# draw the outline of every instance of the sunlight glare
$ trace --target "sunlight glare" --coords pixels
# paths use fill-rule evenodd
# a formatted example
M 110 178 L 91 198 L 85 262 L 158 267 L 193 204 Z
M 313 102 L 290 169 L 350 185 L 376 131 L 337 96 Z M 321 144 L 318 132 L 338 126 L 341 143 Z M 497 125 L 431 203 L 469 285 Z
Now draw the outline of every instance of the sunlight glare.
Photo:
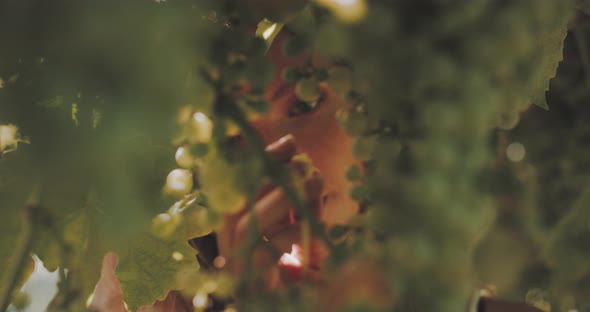
M 267 40 L 273 33 L 276 29 L 277 25 L 278 24 L 274 23 L 269 28 L 264 31 L 262 35 L 265 40 Z
M 206 294 L 202 292 L 198 292 L 193 298 L 192 302 L 195 308 L 201 309 L 199 308 L 204 308 L 207 304 L 208 299 Z
M 300 253 L 297 250 L 296 245 L 292 245 L 292 249 L 291 253 L 284 253 L 279 260 L 279 264 L 286 266 L 300 267 L 303 265 L 302 264 L 301 260 L 297 257 Z

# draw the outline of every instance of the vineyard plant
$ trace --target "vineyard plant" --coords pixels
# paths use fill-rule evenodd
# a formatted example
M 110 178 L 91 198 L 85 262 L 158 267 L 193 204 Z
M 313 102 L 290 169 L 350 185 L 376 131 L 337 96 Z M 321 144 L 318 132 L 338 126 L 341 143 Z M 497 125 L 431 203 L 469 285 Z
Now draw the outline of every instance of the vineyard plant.
M 0 203 L 0 311 L 24 311 L 34 295 L 20 290 L 31 274 L 34 256 L 59 276 L 58 291 L 46 311 L 89 311 L 106 254 L 117 255 L 116 276 L 128 311 L 142 311 L 174 293 L 192 303 L 194 311 L 203 311 L 213 298 L 225 303 L 222 311 L 332 311 L 475 312 L 479 296 L 492 296 L 550 312 L 590 312 L 590 1 L 580 0 L 149 0 L 0 0 Z M 334 115 L 345 132 L 354 138 L 351 153 L 363 163 L 342 170 L 354 186 L 346 191 L 363 209 L 345 224 L 326 228 L 310 212 L 291 172 L 265 151 L 265 143 L 251 122 L 270 111 L 263 92 L 277 75 L 295 86 L 295 93 L 300 100 L 318 100 L 318 85 L 326 86 L 351 105 Z M 269 182 L 283 189 L 303 220 L 302 244 L 312 236 L 321 238 L 331 253 L 322 269 L 322 283 L 298 282 L 271 289 L 262 286 L 259 271 L 246 269 L 239 280 L 222 268 L 208 271 L 199 266 L 189 240 L 221 230 L 227 216 L 255 199 L 260 184 Z M 280 32 L 290 33 L 280 48 L 289 58 L 311 51 L 335 62 L 330 68 L 313 63 L 277 71 L 266 55 Z M 244 246 L 237 253 L 248 269 L 253 251 L 263 243 L 254 223 Z M 232 144 L 237 135 L 248 144 Z

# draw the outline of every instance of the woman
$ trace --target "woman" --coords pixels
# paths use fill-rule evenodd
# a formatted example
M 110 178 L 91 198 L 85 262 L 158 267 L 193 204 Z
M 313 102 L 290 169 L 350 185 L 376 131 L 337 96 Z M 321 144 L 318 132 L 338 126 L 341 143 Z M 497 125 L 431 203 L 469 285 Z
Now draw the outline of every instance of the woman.
M 358 213 L 358 203 L 347 195 L 352 183 L 345 177 L 345 169 L 352 165 L 360 165 L 360 161 L 354 158 L 351 152 L 352 138 L 341 129 L 335 117 L 336 111 L 349 108 L 348 104 L 325 85 L 320 86 L 321 94 L 318 100 L 311 102 L 301 101 L 296 97 L 294 84 L 284 81 L 281 74 L 284 69 L 305 66 L 310 56 L 308 51 L 293 59 L 283 55 L 282 46 L 289 34 L 283 30 L 275 39 L 267 54 L 275 66 L 274 78 L 265 91 L 265 97 L 269 105 L 269 112 L 251 122 L 268 147 L 267 151 L 272 154 L 282 153 L 282 160 L 288 163 L 294 154 L 307 154 L 315 167 L 314 173 L 304 181 L 309 200 L 320 221 L 327 227 L 337 224 L 343 224 Z M 258 201 L 253 205 L 257 223 L 262 234 L 276 247 L 289 253 L 293 244 L 298 245 L 301 237 L 300 223 L 294 220 L 292 214 L 293 208 L 282 189 L 271 186 L 263 186 L 259 194 Z M 240 278 L 242 266 L 237 257 L 231 257 L 232 252 L 241 247 L 248 232 L 251 217 L 245 209 L 235 214 L 226 216 L 223 229 L 216 234 L 216 245 L 212 236 L 195 240 L 193 246 L 201 249 L 199 253 L 202 266 L 210 266 L 217 253 L 229 261 L 225 267 L 237 278 Z M 278 262 L 276 266 L 267 265 L 276 261 L 262 249 L 254 251 L 253 260 L 254 267 L 264 272 L 269 287 L 276 287 L 280 283 L 279 270 L 285 262 Z M 306 270 L 312 274 L 320 268 L 321 262 L 328 253 L 318 239 L 312 239 L 310 262 Z M 101 280 L 94 297 L 98 296 L 107 279 L 115 279 L 113 272 L 117 260 L 110 255 L 105 258 Z M 313 55 L 314 66 L 327 68 L 331 64 Z M 297 275 L 296 268 L 289 266 L 289 273 Z M 110 285 L 110 290 L 117 289 L 116 285 Z M 205 259 L 202 255 L 209 255 L 209 259 Z
M 343 224 L 359 213 L 359 204 L 348 196 L 352 183 L 345 177 L 345 169 L 352 165 L 363 165 L 351 152 L 352 138 L 341 129 L 335 117 L 337 111 L 350 108 L 349 104 L 326 85 L 320 85 L 321 95 L 317 101 L 302 101 L 297 97 L 294 84 L 284 81 L 281 74 L 285 68 L 304 67 L 311 58 L 315 67 L 330 68 L 333 64 L 307 51 L 294 58 L 285 57 L 282 48 L 283 44 L 290 35 L 283 30 L 275 39 L 267 55 L 275 66 L 275 74 L 265 93 L 265 97 L 270 107 L 269 112 L 251 122 L 268 147 L 267 151 L 286 163 L 294 164 L 290 161 L 295 154 L 307 154 L 313 163 L 314 171 L 304 182 L 308 203 L 326 229 L 337 224 Z M 301 241 L 301 223 L 292 215 L 293 207 L 281 188 L 268 185 L 261 187 L 257 201 L 252 205 L 260 235 L 275 247 L 297 259 Z M 253 217 L 245 208 L 233 215 L 226 215 L 223 228 L 214 235 L 194 239 L 191 243 L 199 252 L 199 261 L 204 269 L 226 269 L 238 280 L 243 276 L 243 264 L 239 257 L 234 257 L 233 253 L 244 245 Z M 287 280 L 302 276 L 300 270 L 305 269 L 307 277 L 315 278 L 328 252 L 318 239 L 312 239 L 310 256 L 305 268 L 294 266 L 284 254 L 280 260 L 262 248 L 254 250 L 252 262 L 254 269 L 263 275 L 266 286 L 270 288 L 278 287 Z M 126 311 L 123 304 L 119 285 L 114 274 L 117 258 L 113 255 L 106 255 L 92 307 L 100 311 Z M 513 304 L 488 299 L 479 301 L 477 311 L 494 312 L 539 311 L 523 304 Z M 192 311 L 192 306 L 173 291 L 163 302 L 156 302 L 154 306 L 139 311 Z M 222 311 L 223 303 L 217 302 L 209 311 Z

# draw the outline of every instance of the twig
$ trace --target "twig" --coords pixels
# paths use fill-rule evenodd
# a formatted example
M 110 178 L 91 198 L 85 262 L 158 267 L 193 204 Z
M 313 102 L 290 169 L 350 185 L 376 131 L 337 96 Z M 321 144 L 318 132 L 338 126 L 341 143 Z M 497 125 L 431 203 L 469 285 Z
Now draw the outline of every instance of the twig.
M 8 267 L 7 274 L 2 284 L 4 285 L 1 292 L 0 303 L 0 311 L 6 311 L 11 301 L 12 296 L 24 269 L 28 262 L 26 260 L 30 253 L 33 241 L 33 219 L 35 211 L 38 207 L 39 203 L 38 198 L 38 191 L 36 188 L 31 194 L 25 206 L 24 213 L 24 219 L 23 226 L 18 245 L 15 251 L 13 260 Z

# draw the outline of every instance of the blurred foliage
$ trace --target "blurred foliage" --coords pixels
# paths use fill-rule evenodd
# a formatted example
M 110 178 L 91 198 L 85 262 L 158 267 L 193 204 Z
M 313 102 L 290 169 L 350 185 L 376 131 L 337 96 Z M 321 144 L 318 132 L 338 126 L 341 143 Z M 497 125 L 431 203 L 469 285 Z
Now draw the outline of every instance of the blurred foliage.
M 251 36 L 253 26 L 263 18 L 284 24 L 295 36 L 283 47 L 287 55 L 298 55 L 307 47 L 341 62 L 336 68 L 293 68 L 282 74 L 295 84 L 298 98 L 315 101 L 320 80 L 349 100 L 351 108 L 337 115 L 345 130 L 356 137 L 353 152 L 368 164 L 366 177 L 356 168 L 347 168 L 347 177 L 360 183 L 350 193 L 368 208 L 365 214 L 332 234 L 349 231 L 349 240 L 332 247 L 332 258 L 324 273 L 328 283 L 320 291 L 310 284 L 274 292 L 248 290 L 248 278 L 236 288 L 239 311 L 274 311 L 278 305 L 294 311 L 333 310 L 464 311 L 475 289 L 492 283 L 500 296 L 559 311 L 590 309 L 590 230 L 587 104 L 590 94 L 589 19 L 574 8 L 587 9 L 586 1 L 555 0 L 357 1 L 350 7 L 336 1 L 210 1 L 202 0 L 134 1 L 0 0 L 0 36 L 5 43 L 0 51 L 0 217 L 0 268 L 13 263 L 21 231 L 32 225 L 31 252 L 37 254 L 50 270 L 61 269 L 60 292 L 50 307 L 56 311 L 81 311 L 97 282 L 103 253 L 114 250 L 121 258 L 117 271 L 130 310 L 164 298 L 170 289 L 183 289 L 194 297 L 213 292 L 227 297 L 234 287 L 226 276 L 200 273 L 186 240 L 220 228 L 223 213 L 233 211 L 251 197 L 264 176 L 283 187 L 304 213 L 315 233 L 328 239 L 315 219 L 306 214 L 296 191 L 289 188 L 289 175 L 264 152 L 264 145 L 248 121 L 248 116 L 266 111 L 262 94 L 274 72 L 265 54 L 269 42 Z M 252 146 L 239 152 L 228 138 L 239 131 Z M 513 142 L 521 143 L 526 153 L 519 157 L 507 152 Z M 246 80 L 251 88 L 247 96 L 236 98 Z M 34 201 L 34 217 L 24 217 Z M 27 257 L 15 269 L 25 272 Z M 12 298 L 13 288 L 2 292 Z

